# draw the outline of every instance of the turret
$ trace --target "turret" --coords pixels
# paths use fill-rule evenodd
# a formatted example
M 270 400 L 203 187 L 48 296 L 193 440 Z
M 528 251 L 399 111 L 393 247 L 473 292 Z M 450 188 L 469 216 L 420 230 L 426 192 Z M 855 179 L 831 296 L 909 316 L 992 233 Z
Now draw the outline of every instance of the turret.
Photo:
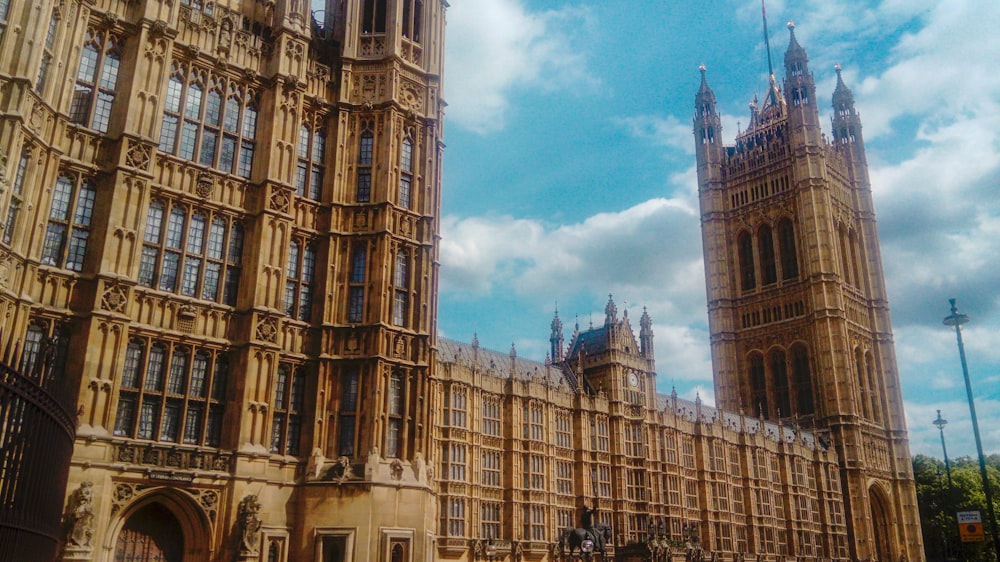
M 555 363 L 562 361 L 563 357 L 564 343 L 562 328 L 562 323 L 558 314 L 558 309 L 556 309 L 551 325 L 550 342 L 550 354 L 552 362 Z
M 832 119 L 833 140 L 838 144 L 852 145 L 852 155 L 864 158 L 863 141 L 861 133 L 861 126 L 860 117 L 856 109 L 853 94 L 843 81 L 841 67 L 838 63 L 835 67 L 837 75 L 837 85 L 832 97 L 832 101 L 834 113 Z
M 643 356 L 650 360 L 654 360 L 652 321 L 645 306 L 640 321 L 640 349 Z
M 790 35 L 789 44 L 785 54 L 784 60 L 786 72 L 785 85 L 785 91 L 787 98 L 789 121 L 793 130 L 801 127 L 805 129 L 807 142 L 818 143 L 820 133 L 818 108 L 815 102 L 815 84 L 813 76 L 808 67 L 808 56 L 796 39 L 794 31 L 795 25 L 790 20 L 788 27 Z
M 710 163 L 718 163 L 721 159 L 721 148 L 722 144 L 721 137 L 721 120 L 716 110 L 716 97 L 706 80 L 706 67 L 702 64 L 699 68 L 701 75 L 701 84 L 696 96 L 695 103 L 694 130 L 697 142 L 696 147 L 697 159 L 699 168 Z
M 615 325 L 617 322 L 617 307 L 613 300 L 613 296 L 609 293 L 609 300 L 605 308 L 606 317 L 605 320 L 605 326 L 608 327 Z

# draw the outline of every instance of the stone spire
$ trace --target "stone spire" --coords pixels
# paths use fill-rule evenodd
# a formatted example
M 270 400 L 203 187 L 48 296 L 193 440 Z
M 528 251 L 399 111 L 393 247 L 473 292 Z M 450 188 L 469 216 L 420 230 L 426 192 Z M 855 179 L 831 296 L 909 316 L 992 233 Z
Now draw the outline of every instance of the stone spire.
M 611 326 L 617 323 L 618 319 L 617 314 L 617 307 L 613 300 L 613 295 L 609 292 L 609 299 L 605 309 L 606 316 L 605 321 L 605 326 Z
M 550 342 L 550 357 L 553 362 L 560 362 L 563 358 L 564 343 L 563 334 L 563 326 L 558 313 L 558 307 L 556 307 L 554 316 L 551 323 Z
M 642 315 L 640 319 L 640 349 L 643 356 L 650 360 L 654 359 L 653 342 L 653 336 L 652 323 L 646 307 L 644 306 Z

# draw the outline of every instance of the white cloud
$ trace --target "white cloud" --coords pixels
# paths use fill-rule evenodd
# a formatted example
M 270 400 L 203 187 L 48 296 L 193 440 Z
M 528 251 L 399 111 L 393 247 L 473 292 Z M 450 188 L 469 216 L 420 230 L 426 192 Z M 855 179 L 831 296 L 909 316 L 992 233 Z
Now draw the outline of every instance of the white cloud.
M 577 36 L 589 30 L 590 18 L 586 9 L 569 7 L 545 12 L 529 12 L 519 0 L 463 0 L 452 4 L 448 11 L 448 39 L 446 45 L 445 99 L 448 103 L 448 122 L 481 133 L 502 129 L 510 104 L 509 98 L 515 89 L 525 87 L 553 90 L 561 90 L 571 85 L 595 83 L 595 79 L 587 75 L 584 41 Z

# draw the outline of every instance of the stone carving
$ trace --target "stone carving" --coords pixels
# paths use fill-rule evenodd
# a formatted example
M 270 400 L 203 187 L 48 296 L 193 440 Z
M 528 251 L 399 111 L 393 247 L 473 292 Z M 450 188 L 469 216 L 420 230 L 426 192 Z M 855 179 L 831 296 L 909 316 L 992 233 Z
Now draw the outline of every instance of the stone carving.
M 107 286 L 101 298 L 101 308 L 112 312 L 124 314 L 125 312 L 128 296 L 128 289 L 123 285 L 115 283 Z
M 256 328 L 256 339 L 270 343 L 276 343 L 278 330 L 277 325 L 277 319 L 265 317 L 260 320 Z
M 116 486 L 112 495 L 112 503 L 111 514 L 113 515 L 119 511 L 135 494 L 135 484 L 118 483 Z
M 125 159 L 125 165 L 136 169 L 145 170 L 148 168 L 151 157 L 152 150 L 151 146 L 143 143 L 130 140 Z
M 354 477 L 350 460 L 347 456 L 342 456 L 338 458 L 331 471 L 332 475 L 338 483 L 342 483 Z
M 390 463 L 390 475 L 393 480 L 398 481 L 402 480 L 403 472 L 403 465 L 401 461 L 397 458 Z
M 404 83 L 400 88 L 400 96 L 402 105 L 414 111 L 419 111 L 423 106 L 423 97 L 417 86 L 409 83 Z
M 200 172 L 197 178 L 195 192 L 199 197 L 206 198 L 210 196 L 214 190 L 214 179 L 212 175 L 205 172 Z
M 259 538 L 261 523 L 259 513 L 261 506 L 256 495 L 248 495 L 241 500 L 239 507 L 239 524 L 241 532 L 240 537 L 240 555 L 257 555 L 259 552 Z
M 285 190 L 279 189 L 275 189 L 271 194 L 269 202 L 269 208 L 277 212 L 288 214 L 290 203 L 289 197 Z
M 85 480 L 73 494 L 70 500 L 69 525 L 69 531 L 67 537 L 67 543 L 72 546 L 79 547 L 90 547 L 93 534 L 94 513 L 93 506 L 93 483 Z

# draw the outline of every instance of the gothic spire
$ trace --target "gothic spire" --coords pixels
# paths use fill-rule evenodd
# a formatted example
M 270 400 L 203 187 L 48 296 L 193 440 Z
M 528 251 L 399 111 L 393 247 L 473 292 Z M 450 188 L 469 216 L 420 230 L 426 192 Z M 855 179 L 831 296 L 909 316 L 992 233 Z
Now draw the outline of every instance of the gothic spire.
M 563 358 L 563 350 L 564 346 L 563 331 L 563 326 L 558 313 L 558 307 L 556 307 L 554 316 L 551 323 L 550 344 L 550 355 L 553 362 L 560 362 Z
M 834 67 L 837 75 L 837 84 L 833 96 L 833 106 L 836 113 L 844 111 L 853 111 L 854 107 L 854 98 L 852 92 L 843 81 L 841 65 L 837 63 Z
M 653 336 L 652 323 L 646 307 L 644 305 L 642 315 L 640 319 L 640 350 L 643 356 L 649 359 L 653 359 Z
M 605 326 L 610 326 L 617 323 L 617 307 L 613 300 L 613 295 L 609 292 L 609 299 L 605 309 L 606 316 L 605 321 Z

